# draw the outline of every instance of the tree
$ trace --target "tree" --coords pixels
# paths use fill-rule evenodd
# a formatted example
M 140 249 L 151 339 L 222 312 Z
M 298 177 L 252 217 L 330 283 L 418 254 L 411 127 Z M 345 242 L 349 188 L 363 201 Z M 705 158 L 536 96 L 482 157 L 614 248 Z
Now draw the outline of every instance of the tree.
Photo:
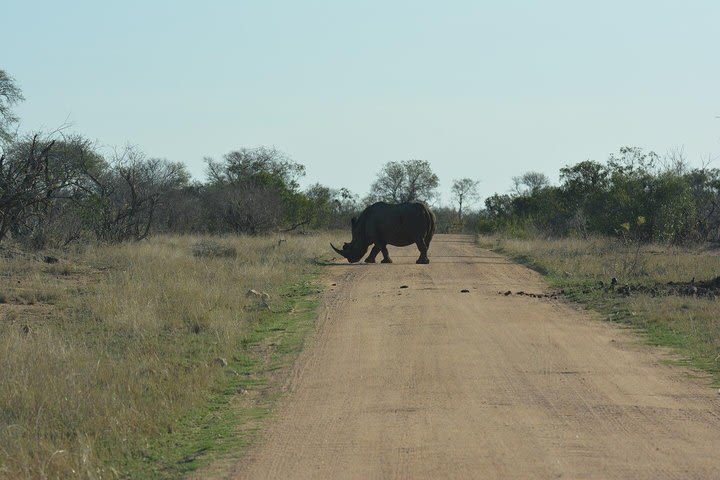
M 88 180 L 91 171 L 100 167 L 104 161 L 94 152 L 92 143 L 78 136 L 66 136 L 54 139 L 44 138 L 38 133 L 29 137 L 3 145 L 0 157 L 0 241 L 9 233 L 17 237 L 45 237 L 48 227 L 55 227 L 55 219 L 65 210 L 67 205 L 79 202 L 88 192 L 91 187 Z M 38 238 L 40 247 L 44 241 Z
M 24 100 L 21 91 L 15 83 L 14 79 L 3 70 L 0 69 L 0 142 L 8 142 L 12 140 L 13 136 L 10 129 L 15 122 L 17 122 L 17 118 L 13 113 L 11 109 L 14 104 Z
M 213 232 L 226 232 L 256 234 L 268 231 L 278 226 L 282 220 L 283 208 L 281 200 L 277 194 L 269 189 L 246 184 L 232 184 L 228 185 L 215 186 L 204 193 L 203 203 L 205 208 L 205 216 L 209 222 L 209 230 Z
M 487 216 L 493 220 L 501 220 L 510 217 L 513 213 L 513 202 L 512 204 L 513 197 L 507 194 L 498 194 L 496 193 L 485 199 L 485 205 Z
M 318 183 L 311 186 L 306 189 L 305 194 L 309 201 L 308 208 L 309 206 L 308 218 L 311 219 L 311 225 L 316 228 L 344 228 L 350 223 L 350 219 L 358 213 L 357 197 L 350 192 L 347 188 L 333 189 Z
M 436 196 L 436 190 L 439 184 L 439 179 L 432 171 L 429 161 L 421 160 L 409 160 L 398 162 L 388 162 L 378 174 L 377 178 L 371 187 L 370 199 L 398 203 L 416 201 L 431 202 Z
M 90 203 L 89 211 L 93 218 L 94 228 L 98 238 L 112 241 L 141 240 L 147 237 L 155 220 L 154 216 L 157 210 L 171 193 L 187 186 L 190 178 L 183 164 L 156 158 L 147 158 L 137 147 L 127 146 L 122 151 L 116 152 L 109 168 L 100 175 L 92 177 L 95 191 L 93 197 L 95 201 Z
M 603 231 L 609 223 L 606 206 L 607 198 L 607 192 L 610 186 L 610 172 L 606 165 L 591 160 L 587 160 L 577 164 L 560 168 L 560 175 L 561 187 L 564 193 L 565 203 L 568 209 L 573 230 L 581 235 L 585 235 L 588 229 L 595 232 Z
M 224 155 L 222 162 L 217 162 L 210 158 L 206 158 L 208 180 L 214 184 L 242 184 L 294 191 L 299 187 L 298 181 L 305 173 L 305 167 L 291 160 L 287 155 L 273 147 L 261 147 L 252 149 L 242 148 Z
M 55 142 L 45 142 L 36 134 L 28 143 L 27 149 L 22 145 L 15 144 L 4 150 L 0 158 L 0 240 L 4 239 L 10 231 L 17 228 L 33 210 L 46 200 L 48 189 L 45 180 L 48 176 L 49 166 L 49 154 Z
M 697 228 L 700 237 L 710 241 L 716 242 L 720 241 L 720 170 L 712 168 L 702 168 L 698 169 L 694 169 L 684 176 L 690 188 L 695 205 L 693 209 L 697 212 L 698 220 Z
M 547 176 L 541 172 L 529 171 L 518 177 L 513 177 L 514 188 L 517 194 L 521 194 L 528 193 L 532 194 L 543 188 L 548 186 L 550 182 Z
M 684 243 L 692 240 L 696 240 L 695 236 L 697 224 L 697 210 L 688 179 L 671 171 L 666 171 L 655 178 L 651 194 L 651 213 L 653 224 L 652 238 L 656 238 L 676 244 Z
M 155 215 L 154 227 L 155 231 L 170 232 L 184 234 L 199 232 L 208 232 L 207 218 L 203 204 L 207 191 L 204 185 L 197 180 L 187 185 L 170 191 L 165 197 L 165 201 L 160 204 Z
M 51 181 L 45 194 L 46 199 L 34 210 L 33 215 L 27 217 L 23 225 L 25 229 L 23 241 L 30 243 L 33 247 L 40 248 L 50 245 L 56 247 L 64 246 L 81 238 L 88 232 L 86 218 L 83 214 L 86 210 L 86 203 L 94 192 L 94 185 L 91 178 L 98 175 L 107 168 L 107 163 L 96 150 L 97 144 L 79 135 L 70 135 L 59 135 L 49 153 L 47 179 Z
M 475 181 L 469 178 L 463 178 L 454 180 L 451 190 L 453 198 L 458 204 L 458 218 L 462 221 L 463 209 L 463 205 L 478 200 L 479 196 L 477 188 L 479 184 L 479 181 Z
M 310 202 L 307 196 L 299 190 L 298 180 L 306 173 L 304 166 L 295 162 L 286 155 L 275 148 L 260 147 L 252 149 L 243 148 L 226 154 L 220 162 L 206 158 L 210 205 L 224 197 L 228 199 L 224 215 L 218 216 L 216 211 L 208 210 L 209 217 L 213 219 L 213 230 L 222 231 L 227 228 L 234 232 L 260 233 L 280 226 L 284 223 L 288 229 L 294 229 L 311 222 Z

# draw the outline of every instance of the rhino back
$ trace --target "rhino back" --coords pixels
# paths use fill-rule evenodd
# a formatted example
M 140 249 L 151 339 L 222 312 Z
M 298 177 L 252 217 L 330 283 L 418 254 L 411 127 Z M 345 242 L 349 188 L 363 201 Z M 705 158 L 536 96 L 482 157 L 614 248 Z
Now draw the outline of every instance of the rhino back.
M 417 202 L 413 203 L 393 204 L 379 202 L 367 208 L 363 213 L 358 221 L 363 223 L 362 229 L 368 243 L 385 243 L 396 246 L 405 246 L 414 243 L 419 237 L 428 241 L 434 231 L 434 220 L 433 215 L 426 205 Z

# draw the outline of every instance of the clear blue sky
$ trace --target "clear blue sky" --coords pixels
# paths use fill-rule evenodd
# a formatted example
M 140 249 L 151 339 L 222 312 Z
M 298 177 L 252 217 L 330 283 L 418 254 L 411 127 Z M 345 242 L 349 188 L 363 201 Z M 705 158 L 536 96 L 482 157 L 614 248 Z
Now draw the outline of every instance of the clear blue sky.
M 135 143 L 150 155 L 184 162 L 196 177 L 204 174 L 203 156 L 216 157 L 242 146 L 274 145 L 308 168 L 305 184 L 319 182 L 365 194 L 380 167 L 388 161 L 417 158 L 430 160 L 446 193 L 453 178 L 468 176 L 480 180 L 483 195 L 509 190 L 512 176 L 538 169 L 556 180 L 559 167 L 587 159 L 602 160 L 625 144 L 662 152 L 682 145 L 692 164 L 720 151 L 720 77 L 720 1 L 450 1 L 446 2 L 230 1 L 3 1 L 0 11 L 3 39 L 0 49 L 0 67 L 15 77 L 27 100 L 17 108 L 22 130 L 53 129 L 69 119 L 72 129 L 107 146 Z

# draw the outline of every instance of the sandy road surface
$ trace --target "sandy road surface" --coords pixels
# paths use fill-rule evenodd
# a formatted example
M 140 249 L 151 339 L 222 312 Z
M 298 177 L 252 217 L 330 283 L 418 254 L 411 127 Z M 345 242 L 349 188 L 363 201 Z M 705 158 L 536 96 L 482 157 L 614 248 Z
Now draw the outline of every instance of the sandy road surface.
M 439 235 L 432 242 L 429 265 L 415 265 L 415 248 L 390 249 L 394 264 L 332 266 L 327 282 L 338 284 L 326 293 L 319 332 L 298 363 L 291 389 L 259 444 L 235 467 L 234 478 L 317 478 L 321 479 L 426 478 L 609 478 L 656 479 L 720 478 L 720 396 L 703 381 L 690 379 L 685 370 L 660 364 L 660 353 L 638 344 L 637 338 L 616 326 L 603 323 L 555 300 L 497 295 L 498 290 L 542 291 L 545 287 L 536 273 L 476 247 L 470 237 Z

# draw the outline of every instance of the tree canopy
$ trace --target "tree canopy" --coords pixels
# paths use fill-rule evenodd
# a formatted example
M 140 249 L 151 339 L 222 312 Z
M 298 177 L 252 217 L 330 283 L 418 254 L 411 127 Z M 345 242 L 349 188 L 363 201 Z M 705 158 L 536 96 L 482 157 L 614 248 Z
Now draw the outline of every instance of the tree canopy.
M 371 188 L 369 200 L 397 203 L 416 201 L 432 202 L 437 194 L 436 190 L 439 184 L 439 178 L 432 170 L 429 162 L 425 160 L 407 160 L 396 162 L 389 162 L 383 166 Z
M 617 153 L 611 155 L 605 163 L 587 160 L 560 169 L 560 185 L 554 186 L 533 172 L 517 177 L 520 187 L 510 194 L 495 194 L 485 200 L 486 215 L 495 229 L 525 230 L 530 229 L 554 236 L 599 234 L 624 235 L 629 232 L 639 240 L 679 243 L 702 239 L 716 241 L 720 239 L 720 170 L 706 168 L 690 169 L 676 159 L 663 165 L 659 155 L 634 147 L 624 147 Z
M 9 142 L 13 136 L 11 129 L 13 124 L 17 122 L 17 118 L 12 111 L 12 107 L 24 99 L 21 90 L 16 84 L 13 78 L 4 71 L 0 69 L 0 142 Z
M 454 179 L 451 189 L 453 199 L 458 205 L 458 218 L 462 220 L 463 211 L 463 207 L 472 202 L 477 201 L 478 197 L 479 197 L 478 190 L 479 181 L 476 181 L 469 178 Z

